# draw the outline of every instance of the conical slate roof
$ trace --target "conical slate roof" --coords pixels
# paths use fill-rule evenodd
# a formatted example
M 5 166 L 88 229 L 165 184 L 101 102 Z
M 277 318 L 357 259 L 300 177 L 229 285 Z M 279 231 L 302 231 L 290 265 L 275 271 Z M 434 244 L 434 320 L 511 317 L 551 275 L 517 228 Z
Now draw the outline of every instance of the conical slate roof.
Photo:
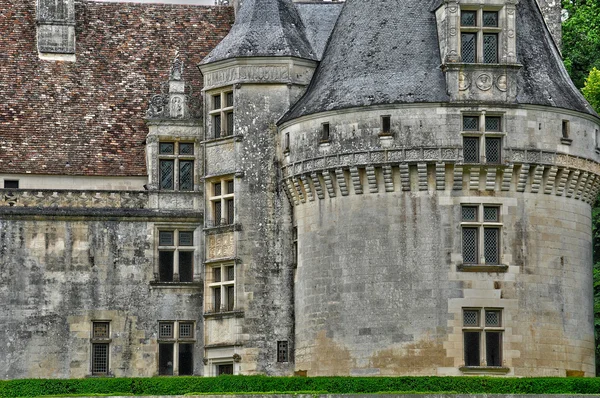
M 238 12 L 235 23 L 229 33 L 200 64 L 208 64 L 227 59 L 242 57 L 290 56 L 313 60 L 318 59 L 305 34 L 303 22 L 291 0 L 244 0 Z
M 281 123 L 304 115 L 339 109 L 385 104 L 449 102 L 445 77 L 440 67 L 442 62 L 439 50 L 436 18 L 433 10 L 438 2 L 419 0 L 347 0 L 333 32 L 320 64 L 306 93 L 279 122 Z M 518 59 L 523 65 L 518 74 L 518 103 L 555 106 L 596 115 L 571 81 L 567 74 L 535 0 L 521 0 L 517 7 L 517 41 Z

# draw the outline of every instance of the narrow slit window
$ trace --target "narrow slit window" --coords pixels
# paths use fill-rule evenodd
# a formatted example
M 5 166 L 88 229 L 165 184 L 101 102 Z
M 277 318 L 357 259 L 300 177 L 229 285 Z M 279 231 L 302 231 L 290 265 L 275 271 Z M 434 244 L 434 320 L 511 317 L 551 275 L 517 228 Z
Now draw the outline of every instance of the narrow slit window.
M 391 130 L 391 116 L 387 115 L 381 117 L 381 133 L 384 134 L 390 134 Z
M 570 135 L 570 125 L 568 120 L 563 120 L 562 123 L 562 137 L 568 139 Z
M 321 141 L 329 141 L 330 139 L 330 124 L 328 123 L 323 123 L 322 126 L 321 137 Z

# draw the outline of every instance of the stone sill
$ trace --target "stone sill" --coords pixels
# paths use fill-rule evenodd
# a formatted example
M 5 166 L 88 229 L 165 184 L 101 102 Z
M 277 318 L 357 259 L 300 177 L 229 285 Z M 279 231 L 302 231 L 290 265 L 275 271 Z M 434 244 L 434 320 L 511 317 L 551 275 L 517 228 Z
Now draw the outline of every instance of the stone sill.
M 561 143 L 561 144 L 566 145 L 571 145 L 573 140 L 568 138 L 564 138 L 564 137 L 560 139 Z
M 203 315 L 204 319 L 216 319 L 239 318 L 243 318 L 244 316 L 244 311 L 242 310 L 235 310 L 231 311 L 217 312 L 212 312 L 204 313 Z
M 237 257 L 224 257 L 222 258 L 214 258 L 208 259 L 203 262 L 206 265 L 216 264 L 223 263 L 231 263 L 231 262 L 235 263 L 239 263 L 242 261 Z
M 509 267 L 508 265 L 496 265 L 474 264 L 458 264 L 457 267 L 457 271 L 466 272 L 485 272 L 489 273 L 496 272 L 507 272 Z
M 461 372 L 469 374 L 505 374 L 510 372 L 510 368 L 506 367 L 481 366 L 480 366 L 465 366 L 458 368 Z
M 241 224 L 237 223 L 233 223 L 235 224 L 231 224 L 212 226 L 207 226 L 203 228 L 203 230 L 207 235 L 211 235 L 224 233 L 228 232 L 239 231 L 241 230 Z
M 233 135 L 229 135 L 216 138 L 210 138 L 201 142 L 201 143 L 206 145 L 211 144 L 220 143 L 224 141 L 227 141 L 232 140 L 238 142 L 242 141 L 243 139 L 243 135 L 241 134 L 235 134 Z
M 164 289 L 187 289 L 200 290 L 204 287 L 202 282 L 167 282 L 151 281 L 149 285 L 153 288 Z

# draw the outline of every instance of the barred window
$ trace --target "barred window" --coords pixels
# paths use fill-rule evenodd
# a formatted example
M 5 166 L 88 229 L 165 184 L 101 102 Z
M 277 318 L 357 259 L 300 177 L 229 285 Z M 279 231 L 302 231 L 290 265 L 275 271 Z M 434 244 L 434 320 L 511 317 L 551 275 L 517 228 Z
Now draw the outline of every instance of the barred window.
M 480 115 L 463 115 L 462 119 L 463 137 L 463 158 L 465 163 L 479 163 L 502 164 L 502 118 L 499 116 L 488 116 L 483 113 Z
M 184 230 L 176 229 L 166 230 L 160 229 L 158 232 L 158 282 L 178 282 L 189 283 L 193 282 L 194 268 L 194 254 L 195 250 L 194 243 L 194 232 L 190 230 Z
M 193 375 L 194 334 L 194 321 L 159 321 L 159 334 L 158 338 L 159 348 L 159 375 Z
M 285 341 L 278 341 L 277 344 L 277 362 L 287 362 L 289 361 L 288 354 L 289 354 L 288 349 L 288 342 L 287 340 Z
M 463 137 L 463 154 L 465 163 L 479 163 L 480 160 L 479 151 L 480 142 L 479 137 Z
M 501 232 L 500 207 L 492 205 L 461 205 L 462 247 L 463 263 L 473 265 L 477 264 L 482 265 L 500 265 L 501 257 Z
M 212 104 L 209 114 L 210 114 L 212 137 L 217 138 L 232 136 L 234 133 L 234 95 L 233 91 L 224 91 L 212 95 Z
M 491 367 L 502 367 L 502 342 L 503 330 L 501 310 L 497 309 L 477 308 L 479 309 L 463 309 L 463 332 L 464 358 L 465 366 L 470 367 L 486 366 Z M 484 315 L 484 323 L 481 324 L 480 319 L 482 312 Z M 481 358 L 485 358 L 485 363 L 481 364 Z
M 469 63 L 499 63 L 499 47 L 498 34 L 503 30 L 499 26 L 499 15 L 497 11 L 481 10 L 461 10 L 461 52 L 462 62 Z
M 110 333 L 110 322 L 106 321 L 92 322 L 91 341 L 91 371 L 92 375 L 108 375 L 109 371 Z
M 486 163 L 492 163 L 494 164 L 501 163 L 501 138 L 497 137 L 485 137 L 485 145 Z
M 190 191 L 194 189 L 194 163 L 195 158 L 194 143 L 186 142 L 159 142 L 159 188 L 162 190 L 173 190 Z

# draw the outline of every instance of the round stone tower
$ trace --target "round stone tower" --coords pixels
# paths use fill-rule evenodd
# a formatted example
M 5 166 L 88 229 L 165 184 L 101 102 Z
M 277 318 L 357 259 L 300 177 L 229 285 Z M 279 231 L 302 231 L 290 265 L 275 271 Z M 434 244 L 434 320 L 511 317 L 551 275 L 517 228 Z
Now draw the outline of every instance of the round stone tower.
M 278 123 L 283 182 L 292 203 L 297 235 L 297 268 L 295 278 L 295 369 L 313 375 L 434 375 L 501 374 L 516 376 L 594 375 L 591 206 L 600 186 L 598 118 L 570 81 L 535 0 L 434 1 L 430 10 L 419 0 L 367 2 L 347 0 L 307 92 Z

